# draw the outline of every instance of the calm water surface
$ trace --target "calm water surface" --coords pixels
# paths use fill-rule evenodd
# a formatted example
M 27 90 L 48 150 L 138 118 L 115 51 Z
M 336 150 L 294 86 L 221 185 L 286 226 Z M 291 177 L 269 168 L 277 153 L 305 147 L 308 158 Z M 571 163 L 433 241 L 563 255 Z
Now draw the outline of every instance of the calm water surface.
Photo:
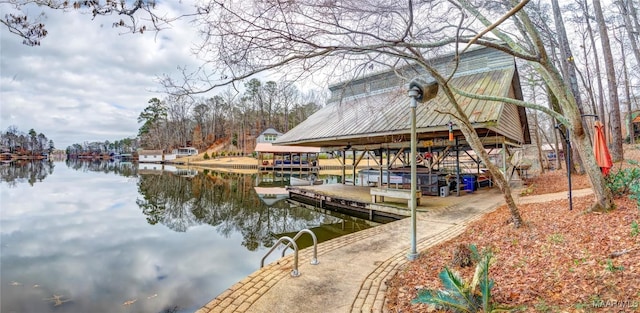
M 227 174 L 214 172 L 193 174 L 180 172 L 168 167 L 162 171 L 156 168 L 139 169 L 135 164 L 99 162 L 27 162 L 1 166 L 0 207 L 0 312 L 193 312 L 233 284 L 259 268 L 260 260 L 281 235 L 292 235 L 302 228 L 313 228 L 321 241 L 372 226 L 371 224 L 345 216 L 323 214 L 288 204 L 272 187 L 280 186 L 276 180 L 254 175 Z M 277 252 L 267 262 L 275 260 L 281 253 Z

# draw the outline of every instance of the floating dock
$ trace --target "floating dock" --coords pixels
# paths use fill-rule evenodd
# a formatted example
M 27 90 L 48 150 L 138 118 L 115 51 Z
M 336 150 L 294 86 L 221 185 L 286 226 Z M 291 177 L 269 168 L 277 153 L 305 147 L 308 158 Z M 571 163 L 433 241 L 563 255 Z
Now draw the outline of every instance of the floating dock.
M 411 213 L 406 200 L 390 198 L 385 198 L 385 202 L 372 203 L 370 191 L 372 187 L 364 186 L 357 186 L 342 184 L 323 184 L 325 185 L 303 186 L 291 186 L 287 187 L 290 199 L 296 202 L 314 206 L 320 209 L 325 209 L 339 212 L 365 219 L 378 222 L 386 222 L 409 217 Z M 420 212 L 424 212 L 434 209 L 452 206 L 464 201 L 468 201 L 473 194 L 461 194 L 461 196 L 450 195 L 445 197 L 429 196 L 423 196 L 420 200 L 420 205 L 415 209 Z

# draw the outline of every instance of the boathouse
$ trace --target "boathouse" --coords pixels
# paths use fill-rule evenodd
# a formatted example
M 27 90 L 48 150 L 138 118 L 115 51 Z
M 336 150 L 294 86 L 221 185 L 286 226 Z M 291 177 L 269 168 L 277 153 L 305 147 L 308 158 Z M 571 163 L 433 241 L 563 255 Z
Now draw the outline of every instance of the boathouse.
M 301 146 L 272 145 L 283 134 L 272 128 L 268 128 L 259 135 L 256 141 L 255 151 L 257 155 L 258 163 L 258 167 L 260 171 L 317 171 L 319 167 L 318 162 L 319 153 L 321 149 L 317 147 Z
M 276 139 L 273 146 L 319 147 L 322 152 L 336 151 L 343 159 L 343 177 L 349 169 L 356 178 L 356 167 L 365 155 L 375 156 L 376 164 L 371 168 L 383 175 L 383 171 L 392 170 L 397 163 L 401 169 L 410 165 L 409 157 L 411 132 L 410 117 L 410 99 L 407 95 L 409 79 L 429 76 L 424 69 L 417 66 L 409 66 L 391 71 L 373 73 L 364 77 L 330 85 L 331 97 L 327 105 L 291 130 Z M 445 182 L 445 178 L 456 177 L 455 189 L 459 193 L 464 175 L 475 175 L 474 182 L 491 179 L 483 173 L 481 162 L 469 146 L 453 118 L 448 113 L 451 109 L 449 100 L 440 88 L 434 99 L 418 104 L 416 111 L 416 126 L 418 154 L 421 162 L 421 171 L 429 173 L 427 183 L 420 182 L 423 194 L 437 195 L 438 190 Z M 522 93 L 515 60 L 512 56 L 493 48 L 479 48 L 460 55 L 459 64 L 454 64 L 454 55 L 445 55 L 428 61 L 446 77 L 451 76 L 450 84 L 466 92 L 488 96 L 522 99 Z M 476 99 L 456 94 L 455 98 L 471 121 L 483 144 L 495 162 L 505 173 L 513 175 L 513 165 L 510 161 L 513 150 L 531 142 L 525 108 L 510 103 Z M 349 165 L 346 157 L 349 153 L 352 157 Z
M 164 154 L 162 150 L 142 150 L 138 151 L 138 161 L 141 163 L 160 163 L 164 162 Z

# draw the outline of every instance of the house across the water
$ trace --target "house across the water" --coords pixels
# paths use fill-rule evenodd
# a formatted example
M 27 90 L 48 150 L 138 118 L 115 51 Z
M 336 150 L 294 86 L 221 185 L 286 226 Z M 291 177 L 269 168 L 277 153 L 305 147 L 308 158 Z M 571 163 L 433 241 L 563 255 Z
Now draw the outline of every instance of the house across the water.
M 142 150 L 138 151 L 138 162 L 145 163 L 160 163 L 164 162 L 164 154 L 162 150 Z
M 179 147 L 181 148 L 174 149 L 172 152 L 175 156 L 179 158 L 180 157 L 191 156 L 196 155 L 198 154 L 198 150 L 196 148 L 192 147 Z

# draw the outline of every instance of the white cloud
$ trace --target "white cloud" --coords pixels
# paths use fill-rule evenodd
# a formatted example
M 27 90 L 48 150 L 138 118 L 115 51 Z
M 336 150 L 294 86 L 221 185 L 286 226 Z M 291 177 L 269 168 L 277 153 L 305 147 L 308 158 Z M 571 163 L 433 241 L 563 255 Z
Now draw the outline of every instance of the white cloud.
M 72 144 L 87 141 L 115 140 L 137 135 L 138 126 L 137 118 L 151 97 L 163 98 L 156 78 L 163 74 L 176 75 L 178 66 L 186 65 L 192 68 L 198 65 L 197 60 L 188 52 L 197 37 L 197 30 L 184 21 L 173 23 L 172 28 L 164 30 L 159 33 L 148 32 L 144 34 L 121 34 L 122 29 L 111 27 L 116 17 L 98 17 L 94 21 L 90 15 L 48 10 L 45 23 L 49 33 L 40 47 L 29 47 L 22 44 L 22 39 L 8 32 L 4 26 L 0 31 L 1 62 L 0 67 L 0 96 L 1 106 L 0 132 L 13 124 L 25 133 L 32 128 L 53 140 L 57 148 L 63 149 Z M 184 3 L 170 9 L 188 11 L 193 7 Z M 171 10 L 160 5 L 158 11 Z M 37 14 L 40 9 L 32 9 L 31 14 Z

